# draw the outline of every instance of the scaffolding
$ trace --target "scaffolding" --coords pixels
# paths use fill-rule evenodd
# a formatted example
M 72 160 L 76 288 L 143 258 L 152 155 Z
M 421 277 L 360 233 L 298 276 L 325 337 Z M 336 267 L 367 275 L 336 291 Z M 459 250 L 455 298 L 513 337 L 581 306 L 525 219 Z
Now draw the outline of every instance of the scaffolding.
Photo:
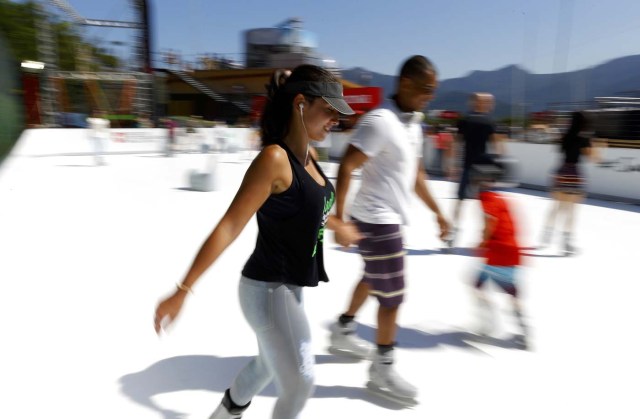
M 56 122 L 57 109 L 62 105 L 60 101 L 63 95 L 59 90 L 63 88 L 62 80 L 83 80 L 95 99 L 102 94 L 97 83 L 101 81 L 124 82 L 122 103 L 131 105 L 133 112 L 139 115 L 152 118 L 154 114 L 154 106 L 152 93 L 153 85 L 153 71 L 150 58 L 149 26 L 147 0 L 131 0 L 135 18 L 133 22 L 129 22 L 109 20 L 89 19 L 82 16 L 65 0 L 42 0 L 38 3 L 41 14 L 37 28 L 39 58 L 45 65 L 42 83 L 42 97 L 43 121 L 45 125 L 53 126 Z M 47 4 L 64 12 L 76 26 L 92 26 L 131 29 L 135 31 L 134 64 L 134 71 L 126 72 L 93 72 L 83 68 L 79 71 L 58 71 L 56 43 L 47 12 Z
M 57 95 L 56 83 L 51 75 L 57 71 L 58 66 L 56 44 L 51 27 L 50 23 L 46 16 L 46 10 L 44 2 L 38 4 L 38 8 L 40 13 L 40 18 L 38 19 L 37 38 L 39 60 L 45 63 L 42 76 L 41 97 L 41 116 L 42 122 L 46 125 L 51 126 L 55 124 L 55 99 Z

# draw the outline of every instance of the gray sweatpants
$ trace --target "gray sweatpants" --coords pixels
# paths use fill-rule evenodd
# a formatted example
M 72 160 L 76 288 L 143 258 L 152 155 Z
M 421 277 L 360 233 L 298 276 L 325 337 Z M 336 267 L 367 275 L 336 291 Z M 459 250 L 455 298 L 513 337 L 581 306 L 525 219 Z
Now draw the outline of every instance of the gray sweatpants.
M 231 398 L 237 405 L 245 405 L 274 379 L 277 387 L 278 397 L 272 416 L 275 419 L 296 419 L 314 390 L 314 357 L 312 353 L 309 324 L 303 307 L 302 296 L 302 287 L 279 283 L 270 283 L 242 277 L 239 286 L 240 303 L 245 317 L 256 334 L 260 353 L 243 368 L 234 381 L 230 389 Z

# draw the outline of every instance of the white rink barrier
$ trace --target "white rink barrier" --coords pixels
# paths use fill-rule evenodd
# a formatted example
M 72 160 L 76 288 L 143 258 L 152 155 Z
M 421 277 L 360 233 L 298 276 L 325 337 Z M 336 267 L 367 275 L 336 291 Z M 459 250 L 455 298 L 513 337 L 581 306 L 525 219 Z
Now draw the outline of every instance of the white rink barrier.
M 590 196 L 636 203 L 640 203 L 640 149 L 608 148 L 599 149 L 601 160 L 599 164 L 588 162 L 583 165 L 583 172 L 587 179 L 587 191 Z M 549 186 L 552 172 L 557 169 L 561 161 L 557 145 L 529 143 L 513 141 L 508 141 L 506 145 L 508 155 L 518 160 L 518 171 L 520 183 L 526 187 L 546 190 Z M 332 133 L 329 155 L 332 159 L 340 159 L 345 150 L 348 143 L 349 133 Z M 430 170 L 433 160 L 433 146 L 429 140 L 425 138 L 424 157 L 425 167 Z
M 28 129 L 23 132 L 18 142 L 12 151 L 12 155 L 19 156 L 36 156 L 59 155 L 89 154 L 93 152 L 90 136 L 92 131 L 88 129 L 61 129 L 49 128 L 47 129 Z M 216 128 L 197 128 L 192 132 L 187 133 L 185 128 L 177 128 L 174 151 L 179 152 L 200 152 L 205 150 L 232 153 L 257 147 L 255 130 L 247 128 L 214 127 Z M 168 130 L 163 128 L 139 128 L 127 129 L 113 128 L 105 145 L 105 153 L 109 154 L 147 152 L 165 153 L 168 139 Z
M 587 178 L 587 191 L 591 196 L 640 203 L 640 149 L 604 148 L 600 150 L 602 163 L 585 163 L 584 172 Z M 16 156 L 35 156 L 87 154 L 92 153 L 92 146 L 89 138 L 90 130 L 86 129 L 26 129 L 11 153 Z M 216 128 L 196 128 L 194 133 L 187 133 L 185 128 L 177 128 L 176 133 L 176 146 L 174 152 L 189 152 L 214 151 L 225 153 L 232 153 L 259 148 L 259 139 L 254 128 L 242 128 L 214 127 Z M 507 146 L 507 153 L 518 161 L 519 177 L 521 185 L 539 189 L 547 189 L 550 181 L 550 175 L 560 164 L 560 155 L 556 145 L 508 141 Z M 168 130 L 161 128 L 139 129 L 119 129 L 115 128 L 110 130 L 110 136 L 105 148 L 106 153 L 166 152 Z M 328 155 L 335 160 L 339 160 L 346 149 L 349 133 L 336 133 L 330 135 Z M 426 168 L 430 169 L 433 154 L 432 143 L 425 139 L 424 158 Z
M 599 148 L 600 163 L 586 162 L 583 166 L 583 170 L 587 183 L 587 191 L 591 196 L 622 200 L 624 201 L 640 203 L 640 149 L 608 148 Z M 519 163 L 520 181 L 523 185 L 539 188 L 548 188 L 551 180 L 550 176 L 559 166 L 562 161 L 558 146 L 553 144 L 537 144 L 518 142 L 508 142 L 507 147 L 507 153 L 517 159 Z

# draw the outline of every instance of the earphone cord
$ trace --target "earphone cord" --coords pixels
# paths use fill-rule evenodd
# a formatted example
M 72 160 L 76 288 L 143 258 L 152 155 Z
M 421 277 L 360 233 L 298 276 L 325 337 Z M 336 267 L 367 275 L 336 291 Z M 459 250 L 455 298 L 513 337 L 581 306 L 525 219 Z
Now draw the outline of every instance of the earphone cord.
M 302 108 L 300 110 L 300 114 L 301 122 L 307 138 L 307 146 L 305 155 L 305 159 L 304 163 L 306 167 L 306 165 L 308 161 L 309 149 L 309 145 L 310 139 L 304 122 Z

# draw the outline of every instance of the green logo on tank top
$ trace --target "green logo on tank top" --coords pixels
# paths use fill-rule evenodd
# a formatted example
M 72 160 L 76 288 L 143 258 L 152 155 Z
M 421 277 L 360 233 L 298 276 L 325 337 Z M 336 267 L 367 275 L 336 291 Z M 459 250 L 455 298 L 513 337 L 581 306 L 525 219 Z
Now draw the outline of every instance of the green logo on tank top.
M 321 226 L 318 232 L 317 240 L 312 253 L 312 257 L 316 257 L 315 256 L 317 252 L 318 242 L 322 245 L 324 236 L 324 232 L 326 224 L 328 219 L 329 213 L 331 209 L 334 204 L 335 200 L 334 192 L 331 192 L 329 199 L 327 200 L 326 196 L 323 197 L 324 202 L 323 213 L 323 217 Z

